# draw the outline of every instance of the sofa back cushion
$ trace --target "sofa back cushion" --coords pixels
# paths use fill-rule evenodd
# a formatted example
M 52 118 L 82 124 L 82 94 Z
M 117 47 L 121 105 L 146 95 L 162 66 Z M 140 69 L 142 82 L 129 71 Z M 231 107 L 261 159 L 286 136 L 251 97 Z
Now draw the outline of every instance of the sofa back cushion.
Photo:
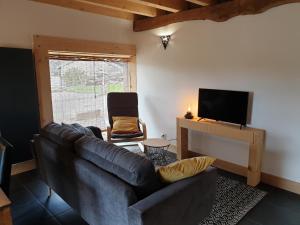
M 154 166 L 151 161 L 141 156 L 131 152 L 121 147 L 109 143 L 93 137 L 84 136 L 75 142 L 75 150 L 78 155 L 82 158 L 91 162 L 95 164 L 102 169 L 118 177 L 133 187 L 139 199 L 143 198 L 157 190 L 161 188 L 162 185 L 157 174 L 156 174 Z
M 53 142 L 66 148 L 73 148 L 74 142 L 78 139 L 84 135 L 84 134 L 68 126 L 64 126 L 56 123 L 50 123 L 45 127 L 41 130 L 40 134 L 44 137 Z

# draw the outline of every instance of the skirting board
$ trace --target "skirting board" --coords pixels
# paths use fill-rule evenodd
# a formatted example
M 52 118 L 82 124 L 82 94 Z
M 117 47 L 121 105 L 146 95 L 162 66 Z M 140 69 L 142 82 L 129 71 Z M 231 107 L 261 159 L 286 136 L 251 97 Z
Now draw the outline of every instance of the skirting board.
M 34 159 L 33 159 L 31 160 L 30 160 L 18 163 L 12 165 L 11 175 L 15 175 L 18 174 L 32 170 L 36 168 L 36 164 Z
M 300 194 L 300 183 L 283 178 L 268 174 L 264 173 L 262 173 L 261 178 L 263 183 L 269 184 L 269 185 L 283 189 L 297 194 Z
M 292 192 L 298 194 L 300 194 L 300 183 L 283 178 L 275 176 L 270 174 L 264 173 L 262 173 L 261 177 L 261 181 L 266 184 Z M 247 168 L 236 164 L 221 160 L 217 159 L 215 163 L 212 165 L 217 168 L 221 169 L 243 176 L 247 177 Z M 202 155 L 201 154 L 191 151 L 188 152 L 188 153 L 190 157 L 194 157 Z

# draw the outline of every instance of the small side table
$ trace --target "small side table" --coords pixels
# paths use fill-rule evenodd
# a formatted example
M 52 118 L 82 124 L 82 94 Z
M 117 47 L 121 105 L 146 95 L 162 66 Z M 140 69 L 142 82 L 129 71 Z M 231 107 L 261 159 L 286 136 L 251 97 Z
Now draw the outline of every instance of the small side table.
M 167 151 L 170 145 L 170 142 L 164 139 L 158 138 L 154 138 L 150 139 L 147 139 L 141 143 L 144 145 L 144 152 L 148 158 L 149 157 L 156 165 L 157 166 L 162 166 L 168 164 L 168 162 L 166 158 L 167 154 Z

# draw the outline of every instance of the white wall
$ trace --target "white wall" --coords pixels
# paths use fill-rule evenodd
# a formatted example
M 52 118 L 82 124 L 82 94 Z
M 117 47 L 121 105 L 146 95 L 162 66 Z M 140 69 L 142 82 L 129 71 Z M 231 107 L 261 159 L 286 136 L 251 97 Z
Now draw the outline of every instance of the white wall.
M 138 49 L 138 86 L 141 113 L 149 128 L 149 136 L 158 137 L 163 133 L 167 133 L 169 139 L 176 138 L 175 117 L 184 115 L 189 103 L 192 104 L 192 110 L 197 114 L 197 103 L 198 87 L 249 91 L 254 93 L 254 97 L 251 126 L 267 130 L 266 150 L 263 161 L 263 171 L 275 175 L 300 182 L 300 117 L 300 106 L 299 102 L 300 92 L 300 31 L 299 27 L 300 17 L 300 4 L 292 4 L 273 9 L 261 15 L 238 17 L 223 23 L 218 23 L 207 21 L 200 21 L 186 22 L 173 25 L 164 28 L 136 34 L 135 36 Z M 245 144 L 212 137 L 204 138 L 199 134 L 193 132 L 191 144 L 193 150 L 207 153 L 243 165 L 247 165 L 248 150 Z M 167 50 L 163 50 L 157 34 L 173 33 L 172 40 Z
M 132 25 L 131 21 L 122 20 L 90 13 L 81 12 L 76 10 L 67 9 L 60 7 L 43 4 L 26 0 L 0 0 L 0 47 L 32 48 L 32 35 L 37 34 L 53 36 L 64 37 L 112 42 L 125 43 L 131 43 Z

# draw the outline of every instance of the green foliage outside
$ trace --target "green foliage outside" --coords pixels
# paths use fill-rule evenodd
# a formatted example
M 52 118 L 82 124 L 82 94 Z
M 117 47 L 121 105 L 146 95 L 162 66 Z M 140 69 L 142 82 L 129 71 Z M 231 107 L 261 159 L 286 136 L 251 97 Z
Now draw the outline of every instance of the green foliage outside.
M 124 88 L 122 84 L 118 83 L 116 84 L 109 84 L 108 87 L 108 92 L 123 92 L 124 90 Z
M 86 83 L 86 78 L 84 70 L 82 70 L 76 67 L 71 67 L 73 68 L 68 69 L 64 74 L 62 78 L 66 86 L 66 87 L 79 86 Z
M 95 92 L 98 94 L 100 93 L 100 86 L 70 86 L 72 87 L 67 87 L 66 90 L 67 92 L 82 93 L 87 93 L 87 94 L 91 93 L 91 94 Z
M 90 85 L 92 86 L 88 86 L 76 85 L 77 86 L 72 86 L 68 87 L 65 89 L 67 92 L 82 93 L 91 94 L 96 92 L 98 94 L 100 93 L 101 89 L 100 85 L 96 86 Z M 122 84 L 109 84 L 108 87 L 108 92 L 120 92 L 124 91 L 124 88 Z
M 85 71 L 77 67 L 72 67 L 66 71 L 62 77 L 64 83 L 66 87 L 65 91 L 69 92 L 80 93 L 100 93 L 101 89 L 100 85 L 95 86 L 93 85 L 88 85 L 88 78 L 85 73 Z M 123 87 L 122 83 L 116 83 L 114 84 L 108 84 L 107 88 L 108 92 L 120 92 L 124 91 L 124 87 Z

